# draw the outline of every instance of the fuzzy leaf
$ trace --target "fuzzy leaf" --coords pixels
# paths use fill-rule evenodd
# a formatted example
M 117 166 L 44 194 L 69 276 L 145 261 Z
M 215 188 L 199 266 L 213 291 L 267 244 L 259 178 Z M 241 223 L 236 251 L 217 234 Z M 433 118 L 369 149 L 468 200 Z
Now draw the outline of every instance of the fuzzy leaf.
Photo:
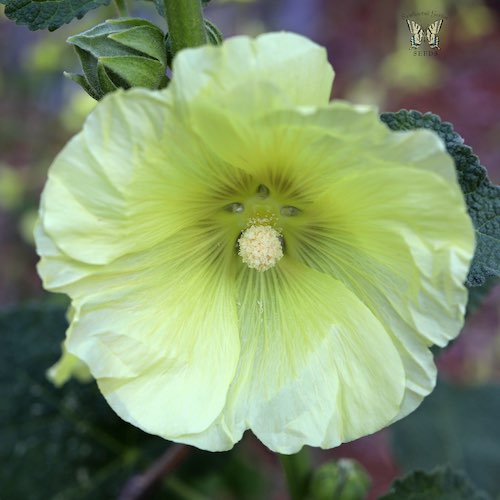
M 1 498 L 30 500 L 51 499 L 115 498 L 130 474 L 144 470 L 151 459 L 161 454 L 168 445 L 164 440 L 146 434 L 120 419 L 108 406 L 94 383 L 82 384 L 72 380 L 59 390 L 46 379 L 46 370 L 60 357 L 60 345 L 66 326 L 64 309 L 44 306 L 21 309 L 0 313 L 0 397 L 3 403 L 0 407 L 0 470 Z
M 431 499 L 448 500 L 488 500 L 488 495 L 477 490 L 462 473 L 457 472 L 447 467 L 448 468 L 438 468 L 430 473 L 419 471 L 415 471 L 401 479 L 396 480 L 387 494 L 380 498 L 380 500 L 427 500 Z
M 465 145 L 462 137 L 455 131 L 450 123 L 441 121 L 440 117 L 429 112 L 423 114 L 417 111 L 401 110 L 395 113 L 383 113 L 380 118 L 391 130 L 409 130 L 421 128 L 431 129 L 439 135 L 444 142 L 449 153 L 455 161 L 458 179 L 466 201 L 469 214 L 475 227 L 477 247 L 466 283 L 468 287 L 482 286 L 489 277 L 500 276 L 500 186 L 494 186 L 488 178 L 485 168 L 480 164 L 479 159 L 473 152 L 471 148 Z
M 18 24 L 25 25 L 31 30 L 37 30 L 46 29 L 52 31 L 69 22 L 76 18 L 80 19 L 89 11 L 101 6 L 108 5 L 111 0 L 3 0 L 6 5 L 5 10 L 5 15 Z
M 500 419 L 500 400 L 498 396 L 500 388 L 499 384 L 476 387 L 463 387 L 452 385 L 440 380 L 432 394 L 427 397 L 415 412 L 391 426 L 393 448 L 397 465 L 404 472 L 420 469 L 428 471 L 439 465 L 447 463 L 453 467 L 464 471 L 477 486 L 492 494 L 500 491 L 500 477 L 498 473 L 500 460 L 500 436 L 498 432 L 498 423 Z

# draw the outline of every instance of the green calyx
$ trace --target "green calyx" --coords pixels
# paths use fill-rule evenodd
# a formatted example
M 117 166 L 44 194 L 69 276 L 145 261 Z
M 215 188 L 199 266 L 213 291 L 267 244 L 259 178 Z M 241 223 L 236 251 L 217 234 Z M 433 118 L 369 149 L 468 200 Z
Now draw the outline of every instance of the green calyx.
M 84 75 L 65 73 L 66 76 L 80 85 L 94 99 L 99 100 L 108 93 L 114 91 L 118 88 L 144 87 L 152 89 L 164 88 L 168 82 L 166 75 L 166 55 L 164 45 L 164 34 L 158 27 L 151 23 L 142 19 L 130 18 L 122 18 L 114 20 L 108 20 L 80 34 L 70 37 L 67 41 L 74 46 L 81 63 Z
M 222 44 L 223 40 L 223 36 L 220 30 L 213 23 L 206 19 L 204 19 L 205 27 L 206 30 L 208 43 L 214 45 L 218 45 Z

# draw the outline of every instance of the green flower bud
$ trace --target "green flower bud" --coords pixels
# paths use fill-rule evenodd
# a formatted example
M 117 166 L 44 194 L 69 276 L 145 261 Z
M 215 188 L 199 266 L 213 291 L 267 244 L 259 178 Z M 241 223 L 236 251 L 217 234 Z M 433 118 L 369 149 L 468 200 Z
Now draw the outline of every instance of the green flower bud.
M 349 459 L 341 459 L 335 462 L 330 462 L 323 465 L 315 471 L 310 483 L 308 500 L 362 500 L 366 498 L 370 485 L 370 478 L 365 470 L 356 461 Z
M 157 89 L 165 87 L 168 82 L 166 75 L 166 56 L 164 44 L 164 34 L 157 26 L 143 19 L 129 18 L 121 18 L 106 21 L 86 31 L 71 37 L 66 41 L 74 46 L 82 65 L 83 75 L 64 73 L 67 77 L 79 84 L 90 95 L 97 100 L 101 99 L 104 95 L 119 88 L 128 88 L 137 86 Z

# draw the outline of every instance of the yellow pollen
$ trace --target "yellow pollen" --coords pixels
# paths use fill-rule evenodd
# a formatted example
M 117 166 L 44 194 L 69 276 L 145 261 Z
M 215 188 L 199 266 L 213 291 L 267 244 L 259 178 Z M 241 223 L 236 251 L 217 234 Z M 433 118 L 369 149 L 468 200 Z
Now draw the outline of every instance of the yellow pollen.
M 250 268 L 260 271 L 264 271 L 269 269 L 275 265 L 283 256 L 283 252 L 281 242 L 279 238 L 280 234 L 277 230 L 270 226 L 262 225 L 252 225 L 244 231 L 238 241 L 239 247 L 239 254 L 244 262 Z

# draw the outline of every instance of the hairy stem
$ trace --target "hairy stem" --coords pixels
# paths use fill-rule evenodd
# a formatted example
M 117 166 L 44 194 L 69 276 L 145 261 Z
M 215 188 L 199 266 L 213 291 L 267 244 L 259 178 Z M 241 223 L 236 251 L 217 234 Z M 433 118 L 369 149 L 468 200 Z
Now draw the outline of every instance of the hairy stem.
M 173 55 L 183 48 L 200 46 L 207 43 L 207 36 L 203 18 L 202 7 L 201 0 L 164 0 L 166 17 Z
M 284 471 L 289 493 L 291 500 L 302 500 L 306 497 L 312 469 L 309 451 L 305 448 L 293 455 L 278 455 L 280 459 L 282 467 Z

